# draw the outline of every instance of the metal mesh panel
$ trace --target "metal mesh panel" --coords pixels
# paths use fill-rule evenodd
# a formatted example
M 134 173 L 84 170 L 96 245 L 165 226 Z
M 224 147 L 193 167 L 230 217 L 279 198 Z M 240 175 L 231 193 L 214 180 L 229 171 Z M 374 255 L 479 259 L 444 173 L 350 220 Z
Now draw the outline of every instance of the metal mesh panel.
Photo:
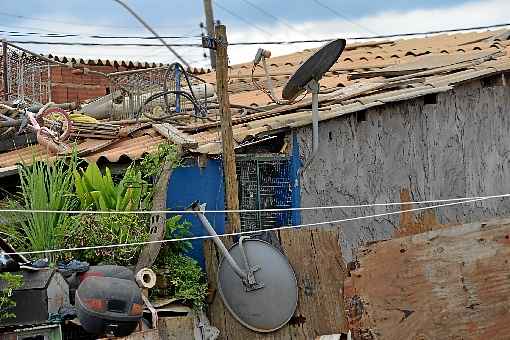
M 2 64 L 5 57 L 7 62 L 7 81 L 8 99 L 11 101 L 18 99 L 31 103 L 43 104 L 51 100 L 50 94 L 51 88 L 51 81 L 49 76 L 50 70 L 50 63 L 34 55 L 28 54 L 8 44 L 6 57 L 2 55 Z
M 116 99 L 112 104 L 112 115 L 113 119 L 124 119 L 135 118 L 136 114 L 145 101 L 152 95 L 163 91 L 164 85 L 166 80 L 167 90 L 178 90 L 190 92 L 183 72 L 178 68 L 169 72 L 166 79 L 167 67 L 160 67 L 147 69 L 112 73 L 108 75 L 110 82 L 110 91 Z M 168 94 L 165 102 L 165 96 L 151 101 L 142 109 L 146 112 L 150 112 L 153 116 L 163 115 L 170 107 L 173 112 L 181 113 L 184 115 L 192 113 L 194 109 L 192 104 L 188 99 L 183 96 L 177 96 L 173 94 Z M 199 85 L 203 84 L 204 88 L 206 83 L 188 73 L 188 77 L 193 85 Z
M 250 155 L 246 156 L 242 155 L 237 158 L 237 173 L 239 185 L 239 197 L 240 209 L 257 209 L 290 208 L 292 204 L 292 187 L 290 179 L 290 161 L 288 157 L 283 157 L 279 155 Z M 240 213 L 241 223 L 241 227 L 243 231 L 254 230 L 258 230 L 291 224 L 291 211 L 286 211 L 282 212 L 266 212 Z

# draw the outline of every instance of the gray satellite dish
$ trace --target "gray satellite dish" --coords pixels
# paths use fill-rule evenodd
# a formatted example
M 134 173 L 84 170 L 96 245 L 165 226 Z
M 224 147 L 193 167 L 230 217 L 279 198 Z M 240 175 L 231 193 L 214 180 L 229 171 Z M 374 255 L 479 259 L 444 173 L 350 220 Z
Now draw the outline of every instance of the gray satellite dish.
M 285 256 L 269 243 L 260 240 L 243 237 L 228 251 L 203 213 L 204 206 L 196 204 L 192 207 L 204 227 L 212 237 L 223 256 L 218 267 L 218 289 L 226 307 L 233 316 L 244 326 L 258 332 L 272 332 L 282 327 L 290 320 L 294 313 L 297 305 L 298 293 L 296 278 L 293 270 Z
M 318 82 L 323 76 L 333 65 L 338 60 L 346 45 L 346 41 L 343 39 L 337 39 L 327 44 L 317 51 L 304 62 L 290 78 L 284 88 L 282 94 L 283 99 L 291 101 L 294 99 L 307 89 L 307 85 L 312 81 Z
M 313 156 L 309 158 L 310 162 L 319 148 L 318 133 L 318 127 L 319 115 L 318 104 L 319 82 L 323 76 L 332 66 L 336 62 L 346 46 L 346 41 L 343 39 L 337 39 L 325 45 L 306 60 L 290 78 L 282 91 L 282 96 L 284 100 L 293 101 L 304 91 L 309 90 L 312 94 L 312 120 L 313 142 Z

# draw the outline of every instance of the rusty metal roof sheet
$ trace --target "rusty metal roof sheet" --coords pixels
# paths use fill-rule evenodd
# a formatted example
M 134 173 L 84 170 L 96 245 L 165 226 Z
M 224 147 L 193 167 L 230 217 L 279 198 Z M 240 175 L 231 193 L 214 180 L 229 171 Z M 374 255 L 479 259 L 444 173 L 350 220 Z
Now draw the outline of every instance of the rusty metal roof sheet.
M 500 339 L 507 338 L 510 333 L 510 303 L 508 297 L 510 293 L 510 267 L 507 262 L 510 257 L 510 219 L 499 219 L 483 223 L 474 223 L 435 230 L 416 235 L 379 242 L 368 246 L 359 252 L 355 268 L 345 282 L 344 295 L 349 327 L 353 331 L 355 339 Z
M 151 129 L 146 129 L 135 137 L 127 137 L 112 141 L 95 139 L 85 139 L 76 146 L 77 154 L 88 161 L 95 162 L 102 159 L 111 162 L 117 162 L 122 158 L 128 160 L 135 160 L 139 159 L 146 154 L 156 150 L 158 145 L 166 139 Z M 30 164 L 35 160 L 53 160 L 56 156 L 39 144 L 0 154 L 0 173 L 4 171 L 9 171 L 17 164 Z M 92 149 L 96 150 L 92 152 L 86 152 Z

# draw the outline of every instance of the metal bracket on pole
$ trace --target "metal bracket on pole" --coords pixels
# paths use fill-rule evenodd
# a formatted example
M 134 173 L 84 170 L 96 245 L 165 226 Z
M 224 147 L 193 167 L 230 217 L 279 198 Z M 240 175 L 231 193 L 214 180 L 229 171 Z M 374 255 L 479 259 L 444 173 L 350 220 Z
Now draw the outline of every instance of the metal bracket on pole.
M 200 205 L 196 201 L 192 206 L 192 207 L 204 227 L 211 236 L 213 241 L 226 260 L 231 266 L 233 270 L 241 280 L 247 291 L 251 291 L 263 288 L 264 284 L 257 281 L 254 274 L 257 271 L 261 268 L 257 266 L 251 267 L 243 243 L 249 237 L 241 237 L 239 241 L 239 245 L 244 262 L 245 270 L 242 269 L 236 261 L 230 254 L 203 212 L 205 209 L 205 204 Z
M 203 212 L 205 209 L 205 204 L 200 205 L 196 201 L 192 206 L 192 208 L 196 213 L 200 221 L 209 234 L 209 235 L 213 236 L 212 240 L 216 245 L 219 249 L 222 254 L 229 263 L 236 274 L 240 277 L 243 282 L 246 280 L 247 274 L 241 269 L 237 263 L 232 257 L 212 226 L 205 216 Z

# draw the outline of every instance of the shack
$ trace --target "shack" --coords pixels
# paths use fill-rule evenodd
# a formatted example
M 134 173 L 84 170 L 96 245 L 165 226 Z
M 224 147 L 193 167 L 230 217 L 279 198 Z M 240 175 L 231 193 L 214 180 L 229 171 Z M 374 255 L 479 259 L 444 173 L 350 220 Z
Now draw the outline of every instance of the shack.
M 510 89 L 508 85 L 510 30 L 433 35 L 429 37 L 349 44 L 340 58 L 321 81 L 320 107 L 319 150 L 310 163 L 312 139 L 310 97 L 306 97 L 298 103 L 278 107 L 252 84 L 251 64 L 234 65 L 229 68 L 229 86 L 239 185 L 240 209 L 288 208 L 356 205 L 391 202 L 398 203 L 496 195 L 510 193 L 510 174 L 508 167 L 510 121 L 506 114 L 510 107 Z M 302 225 L 330 221 L 320 227 L 258 235 L 278 245 L 295 269 L 299 287 L 299 303 L 297 311 L 290 323 L 276 333 L 261 335 L 247 330 L 233 319 L 225 309 L 218 295 L 211 294 L 209 313 L 211 324 L 220 329 L 221 339 L 302 339 L 348 331 L 343 298 L 343 282 L 360 246 L 375 241 L 424 232 L 445 227 L 510 214 L 510 200 L 501 197 L 493 199 L 385 216 L 380 214 L 410 209 L 411 203 L 392 206 L 373 206 L 271 213 L 245 213 L 241 215 L 242 230 L 260 230 L 286 225 Z M 166 207 L 180 210 L 196 200 L 207 203 L 208 209 L 223 210 L 225 206 L 218 117 L 212 102 L 211 121 L 190 121 L 183 125 L 152 123 L 128 137 L 119 136 L 108 144 L 89 137 L 77 146 L 89 162 L 120 163 L 138 159 L 145 153 L 155 150 L 162 141 L 168 140 L 186 149 L 185 166 L 175 170 L 170 179 Z M 278 94 L 289 77 L 315 50 L 306 50 L 298 53 L 269 59 L 269 71 Z M 0 154 L 0 176 L 11 176 L 20 158 L 29 161 L 34 153 L 41 157 L 52 157 L 45 148 L 36 145 Z M 207 269 L 210 278 L 214 278 L 218 255 L 208 242 L 196 242 L 193 255 Z M 222 213 L 208 216 L 218 233 L 231 231 Z M 193 235 L 205 234 L 198 221 L 191 217 Z M 215 73 L 200 76 L 206 82 L 215 86 Z M 265 78 L 262 69 L 256 68 L 253 76 L 256 81 Z M 343 221 L 351 217 L 378 215 L 373 218 Z M 210 284 L 214 292 L 214 280 Z

